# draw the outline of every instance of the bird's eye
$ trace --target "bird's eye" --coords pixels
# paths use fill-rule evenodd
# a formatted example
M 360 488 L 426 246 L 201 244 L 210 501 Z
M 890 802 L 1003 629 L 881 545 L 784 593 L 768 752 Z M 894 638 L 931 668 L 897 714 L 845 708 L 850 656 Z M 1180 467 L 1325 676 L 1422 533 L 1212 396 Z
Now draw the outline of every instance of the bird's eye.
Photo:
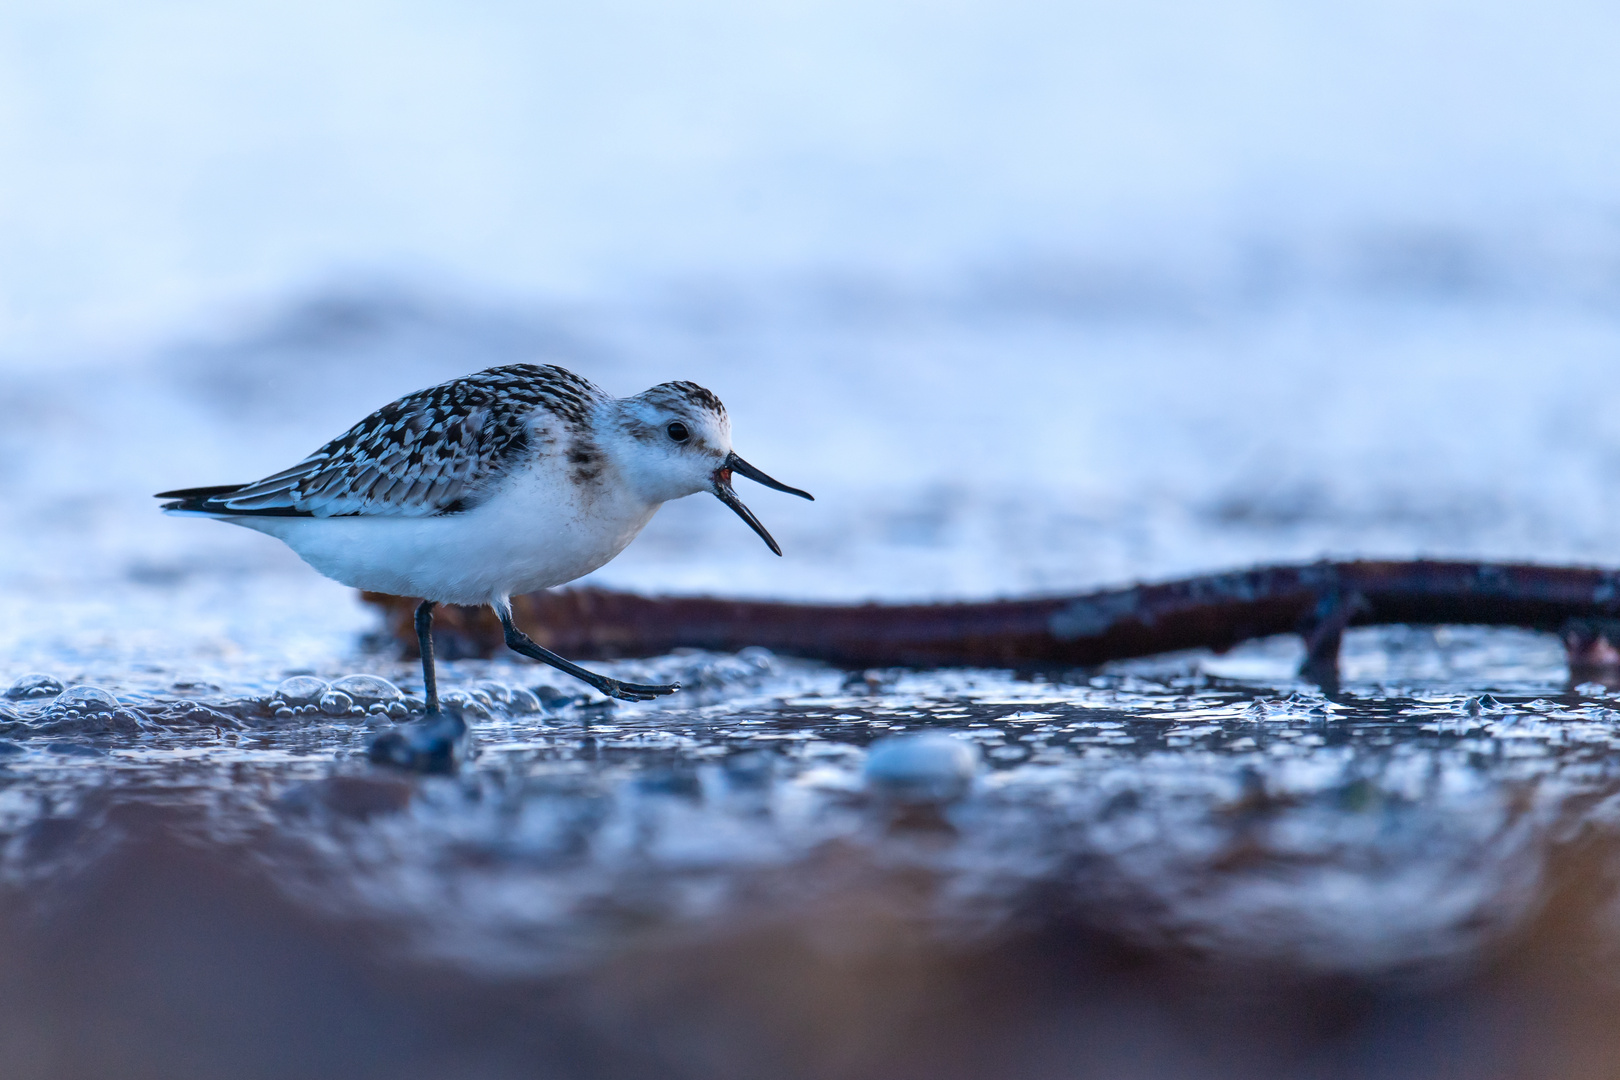
M 674 441 L 679 443 L 687 441 L 690 436 L 690 432 L 685 424 L 679 421 L 675 421 L 668 424 L 666 428 L 667 435 Z

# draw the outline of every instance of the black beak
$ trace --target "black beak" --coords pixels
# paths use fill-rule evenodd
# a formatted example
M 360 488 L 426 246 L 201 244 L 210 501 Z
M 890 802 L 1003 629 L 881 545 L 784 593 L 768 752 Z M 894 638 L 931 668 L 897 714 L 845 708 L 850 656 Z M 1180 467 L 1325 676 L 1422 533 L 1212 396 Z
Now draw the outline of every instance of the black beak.
M 800 497 L 810 501 L 815 500 L 808 492 L 785 485 L 740 458 L 735 452 L 731 452 L 722 466 L 722 470 L 731 471 L 773 489 Z
M 765 528 L 738 497 L 731 485 L 731 474 L 735 472 L 771 488 L 813 501 L 813 497 L 807 492 L 784 485 L 749 464 L 732 451 L 713 475 L 713 493 L 748 524 L 776 555 L 782 555 L 780 548 Z

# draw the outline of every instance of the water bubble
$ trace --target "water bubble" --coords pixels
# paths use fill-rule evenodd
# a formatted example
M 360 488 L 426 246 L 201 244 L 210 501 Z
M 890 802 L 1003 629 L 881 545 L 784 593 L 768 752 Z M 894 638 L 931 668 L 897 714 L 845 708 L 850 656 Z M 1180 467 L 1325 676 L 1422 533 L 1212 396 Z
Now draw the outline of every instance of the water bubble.
M 513 714 L 531 714 L 541 711 L 540 701 L 532 692 L 520 686 L 510 686 L 496 681 L 485 681 L 475 684 L 472 693 L 492 707 L 498 705 L 507 712 Z
M 489 700 L 487 696 L 461 689 L 456 689 L 441 695 L 441 705 L 448 710 L 461 715 L 465 718 L 486 719 L 490 718 Z
M 242 725 L 235 717 L 190 700 L 183 699 L 167 703 L 153 719 L 164 727 L 175 728 L 193 727 L 198 728 L 214 728 L 220 730 L 239 730 Z
M 330 717 L 343 717 L 348 715 L 354 706 L 354 701 L 348 694 L 337 690 L 329 690 L 320 696 L 319 705 L 319 711 Z
M 62 691 L 51 705 L 51 711 L 70 710 L 83 715 L 91 715 L 113 712 L 119 708 L 119 702 L 111 693 L 101 688 L 89 685 L 76 685 Z
M 1468 697 L 1458 706 L 1458 710 L 1466 716 L 1477 717 L 1487 712 L 1503 710 L 1501 703 L 1489 694 L 1484 694 L 1476 697 Z
M 558 710 L 574 703 L 578 699 L 573 695 L 565 694 L 549 684 L 535 686 L 532 691 L 546 711 Z
M 960 798 L 970 788 L 978 766 L 975 750 L 961 739 L 939 733 L 925 733 L 882 739 L 872 746 L 863 772 L 869 786 L 895 800 L 905 802 L 944 802 Z
M 55 696 L 63 691 L 63 684 L 51 676 L 40 673 L 30 673 L 22 676 L 16 680 L 6 692 L 5 696 L 10 699 L 31 699 Z
M 541 703 L 537 696 L 526 688 L 518 687 L 512 689 L 506 706 L 512 714 L 522 715 L 539 713 L 542 709 Z
M 144 714 L 137 710 L 127 707 L 121 707 L 111 713 L 103 714 L 103 720 L 111 729 L 125 733 L 137 733 L 151 728 L 152 724 Z
M 292 706 L 296 707 L 317 702 L 328 689 L 327 682 L 312 676 L 295 676 L 286 679 L 278 685 L 274 696 Z
M 346 695 L 356 704 L 364 706 L 379 702 L 385 703 L 397 700 L 403 695 L 400 689 L 390 681 L 373 675 L 356 674 L 340 678 L 331 684 L 331 689 Z
M 497 703 L 504 706 L 510 703 L 512 690 L 504 684 L 494 681 L 482 681 L 474 685 L 474 691 L 483 694 L 493 703 Z

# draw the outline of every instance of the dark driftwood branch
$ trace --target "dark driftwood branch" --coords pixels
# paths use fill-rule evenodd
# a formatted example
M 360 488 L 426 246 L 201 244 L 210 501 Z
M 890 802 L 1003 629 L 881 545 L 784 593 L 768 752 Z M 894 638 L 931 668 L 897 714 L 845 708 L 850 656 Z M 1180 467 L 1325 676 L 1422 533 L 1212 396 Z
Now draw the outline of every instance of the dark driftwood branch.
M 697 598 L 654 598 L 587 588 L 514 597 L 516 620 L 542 645 L 576 659 L 657 655 L 682 646 L 727 651 L 753 646 L 846 666 L 1084 666 L 1193 648 L 1224 650 L 1247 640 L 1284 633 L 1302 634 L 1307 646 L 1304 674 L 1326 681 L 1334 678 L 1341 635 L 1348 627 L 1379 624 L 1469 624 L 1519 627 L 1562 634 L 1574 674 L 1620 670 L 1620 570 L 1436 561 L 1360 561 L 1265 567 L 1066 597 L 920 605 L 821 605 Z M 501 627 L 487 609 L 446 607 L 435 622 L 435 643 L 445 657 L 492 656 L 503 648 Z M 413 600 L 366 594 L 388 613 L 390 631 L 407 653 L 414 655 Z

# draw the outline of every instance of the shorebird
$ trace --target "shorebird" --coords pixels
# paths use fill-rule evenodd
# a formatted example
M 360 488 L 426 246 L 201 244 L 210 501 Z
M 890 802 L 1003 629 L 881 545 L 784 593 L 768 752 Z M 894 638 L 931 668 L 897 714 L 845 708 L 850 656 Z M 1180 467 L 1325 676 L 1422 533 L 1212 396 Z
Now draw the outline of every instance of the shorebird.
M 427 771 L 450 771 L 466 752 L 467 725 L 440 709 L 431 637 L 436 604 L 490 605 L 500 619 L 509 648 L 580 679 L 611 698 L 645 700 L 676 692 L 680 685 L 624 682 L 586 670 L 530 640 L 513 622 L 510 596 L 570 582 L 606 564 L 628 545 L 666 501 L 708 490 L 739 515 L 778 556 L 782 550 L 731 487 L 733 473 L 807 500 L 813 496 L 776 481 L 735 454 L 727 410 L 713 393 L 689 381 L 666 382 L 633 396 L 618 399 L 561 366 L 521 364 L 488 369 L 405 396 L 373 413 L 299 463 L 251 483 L 160 492 L 169 514 L 209 517 L 268 534 L 284 542 L 320 573 L 352 588 L 422 598 L 415 619 L 424 679 L 425 719 L 384 732 L 370 746 L 372 761 Z

